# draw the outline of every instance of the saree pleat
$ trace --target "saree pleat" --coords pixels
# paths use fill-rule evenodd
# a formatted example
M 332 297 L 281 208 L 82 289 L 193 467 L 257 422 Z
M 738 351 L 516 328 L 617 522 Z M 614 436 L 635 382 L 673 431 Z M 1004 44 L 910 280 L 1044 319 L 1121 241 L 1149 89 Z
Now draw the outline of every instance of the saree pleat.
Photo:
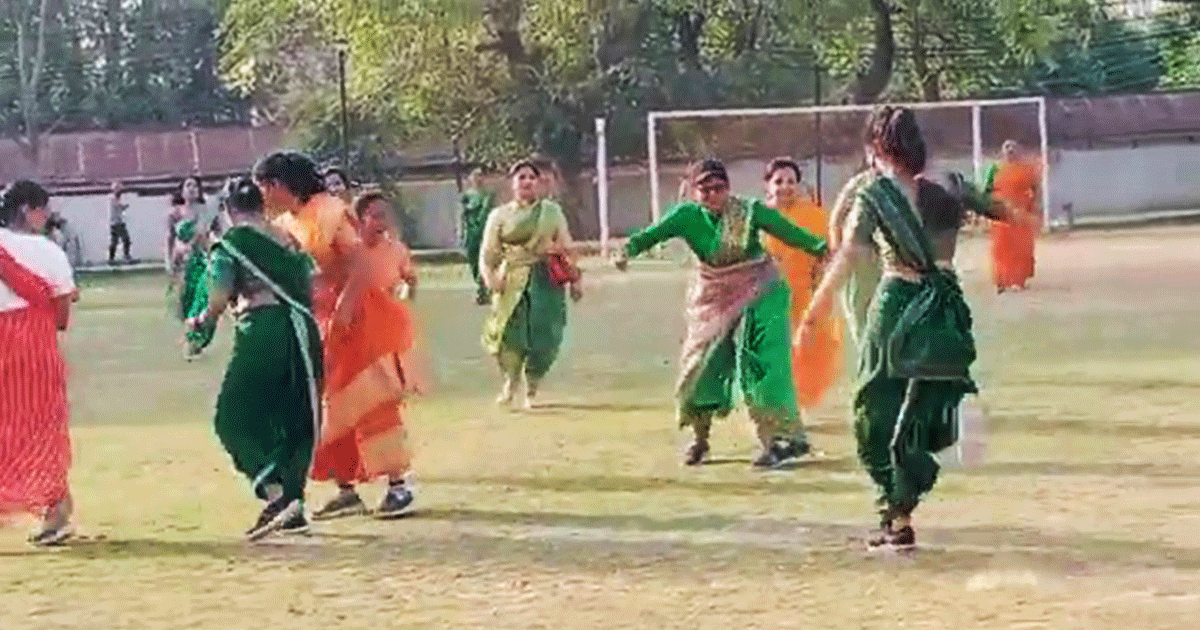
M 235 227 L 216 246 L 233 256 L 246 272 L 261 277 L 283 304 L 257 307 L 238 315 L 232 352 L 218 396 L 214 426 L 236 469 L 248 478 L 256 494 L 264 499 L 266 486 L 275 482 L 283 488 L 285 498 L 302 499 L 320 425 L 321 339 L 310 309 L 311 295 L 307 263 L 300 253 L 292 252 L 248 227 Z
M 891 515 L 909 513 L 935 484 L 940 467 L 934 454 L 953 444 L 958 439 L 958 409 L 965 395 L 978 391 L 966 370 L 975 357 L 969 311 L 954 273 L 935 267 L 928 241 L 913 210 L 907 206 L 903 196 L 888 179 L 881 178 L 863 191 L 862 212 L 877 212 L 885 233 L 902 260 L 923 271 L 920 283 L 889 276 L 880 283 L 869 313 L 859 354 L 856 385 L 852 401 L 858 457 L 879 490 L 879 501 Z M 914 356 L 947 358 L 947 347 L 961 355 L 948 357 L 962 368 L 956 375 L 921 376 L 910 373 Z M 912 345 L 950 338 L 960 343 L 931 349 Z M 945 325 L 955 326 L 953 331 L 943 330 Z
M 791 362 L 797 400 L 801 408 L 811 408 L 818 405 L 835 382 L 841 367 L 841 328 L 835 315 L 830 313 L 818 320 L 812 328 L 810 342 L 791 349 Z M 819 266 L 811 255 L 787 247 L 777 239 L 767 236 L 764 243 L 778 265 L 790 291 L 791 297 L 789 307 L 792 335 L 800 325 L 819 280 Z M 828 220 L 823 209 L 811 200 L 803 199 L 779 208 L 781 214 L 797 225 L 822 238 L 826 236 Z
M 490 313 L 484 325 L 481 341 L 484 348 L 489 354 L 524 370 L 525 377 L 539 382 L 549 371 L 559 354 L 567 322 L 566 287 L 555 285 L 545 258 L 564 219 L 560 209 L 550 201 L 542 200 L 528 207 L 521 207 L 512 202 L 494 210 L 490 221 L 501 223 L 490 228 L 499 231 L 489 250 L 486 244 L 481 256 L 484 269 L 498 267 L 495 272 L 504 278 L 500 291 L 494 291 Z

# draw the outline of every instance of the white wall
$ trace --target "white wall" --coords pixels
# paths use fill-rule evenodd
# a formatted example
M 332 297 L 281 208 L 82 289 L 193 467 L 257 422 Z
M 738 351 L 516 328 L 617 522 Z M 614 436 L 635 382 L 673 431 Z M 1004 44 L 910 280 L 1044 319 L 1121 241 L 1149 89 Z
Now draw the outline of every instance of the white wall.
M 1103 149 L 1054 151 L 1051 157 L 1051 214 L 1057 218 L 1065 204 L 1072 204 L 1075 217 L 1096 217 L 1152 211 L 1200 209 L 1200 144 Z M 458 193 L 453 180 L 404 182 L 401 188 L 405 204 L 411 209 L 415 233 L 405 236 L 414 246 L 424 248 L 448 248 L 457 247 Z M 610 224 L 613 236 L 621 236 L 650 223 L 649 179 L 645 168 L 610 170 Z M 53 198 L 52 205 L 65 216 L 81 241 L 84 262 L 106 262 L 108 239 L 108 195 Z M 127 194 L 125 199 L 130 205 L 127 215 L 135 259 L 161 259 L 165 241 L 166 222 L 169 210 L 168 197 L 141 197 Z M 728 165 L 735 191 L 748 196 L 762 196 L 762 161 L 736 161 Z M 824 162 L 822 194 L 826 204 L 831 204 L 842 185 L 859 167 L 856 162 Z M 661 202 L 664 210 L 675 202 L 682 165 L 668 165 L 661 174 Z M 597 238 L 594 200 L 580 213 L 583 234 L 576 235 L 577 240 Z M 973 169 L 970 157 L 935 161 L 933 169 L 954 169 L 969 175 Z M 507 199 L 505 179 L 493 179 L 487 184 Z M 815 167 L 811 161 L 803 165 L 807 182 L 815 180 Z
M 1165 145 L 1130 148 L 1058 151 L 1051 159 L 1051 212 L 1057 212 L 1067 203 L 1073 204 L 1075 217 L 1086 217 L 1128 214 L 1147 211 L 1200 209 L 1200 144 L 1185 145 Z
M 78 196 L 56 196 L 51 199 L 51 209 L 65 218 L 73 235 L 77 237 L 81 246 L 81 254 L 84 264 L 103 263 L 107 261 L 109 238 L 109 194 Z M 136 259 L 162 261 L 165 255 L 168 216 L 171 210 L 169 196 L 143 197 L 127 193 L 122 198 L 129 206 L 125 217 L 131 237 L 131 254 Z M 122 251 L 118 247 L 117 258 L 121 259 Z

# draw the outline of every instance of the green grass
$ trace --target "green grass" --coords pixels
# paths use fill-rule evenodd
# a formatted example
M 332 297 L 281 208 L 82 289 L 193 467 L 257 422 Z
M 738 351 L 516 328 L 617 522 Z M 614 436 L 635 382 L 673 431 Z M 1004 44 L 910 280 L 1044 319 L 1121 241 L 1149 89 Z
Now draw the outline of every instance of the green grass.
M 980 468 L 949 472 L 917 514 L 923 549 L 909 557 L 868 557 L 853 540 L 872 524 L 871 491 L 854 458 L 846 418 L 844 383 L 812 420 L 814 440 L 827 455 L 789 471 L 752 473 L 753 438 L 740 413 L 715 430 L 715 465 L 689 470 L 679 464 L 685 437 L 674 429 L 671 395 L 687 274 L 676 260 L 637 263 L 627 276 L 591 263 L 585 300 L 574 308 L 562 357 L 545 385 L 545 408 L 526 413 L 502 412 L 491 404 L 497 380 L 477 341 L 484 312 L 474 305 L 462 267 L 426 267 L 417 309 L 436 360 L 437 389 L 408 414 L 417 456 L 418 514 L 392 523 L 350 519 L 317 527 L 314 536 L 246 546 L 238 537 L 258 509 L 208 426 L 230 336 L 224 326 L 210 356 L 190 365 L 181 359 L 179 326 L 168 317 L 160 277 L 87 277 L 73 327 L 66 337 L 76 454 L 73 482 L 86 541 L 48 552 L 26 549 L 20 529 L 0 529 L 0 628 L 258 628 L 281 625 L 332 628 L 1054 628 L 1194 628 L 1200 558 L 1195 488 L 1200 482 L 1200 338 L 1194 331 L 1200 229 L 1179 228 L 1079 233 L 1042 242 L 1034 287 L 1028 293 L 997 296 L 987 289 L 985 244 L 971 239 L 960 256 L 981 342 L 980 379 L 991 414 L 988 462 Z M 329 496 L 329 487 L 313 486 L 315 500 Z

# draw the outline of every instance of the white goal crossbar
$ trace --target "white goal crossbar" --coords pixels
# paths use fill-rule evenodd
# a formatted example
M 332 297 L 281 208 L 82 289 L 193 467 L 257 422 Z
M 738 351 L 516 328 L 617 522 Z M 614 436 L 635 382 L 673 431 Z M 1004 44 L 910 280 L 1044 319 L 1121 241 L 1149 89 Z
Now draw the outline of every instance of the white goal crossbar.
M 658 153 L 657 122 L 661 120 L 688 118 L 706 118 L 868 112 L 882 104 L 810 106 L 779 108 L 720 109 L 659 111 L 647 113 L 647 145 L 648 155 L 652 222 L 657 223 L 661 217 L 660 187 Z M 1046 97 L 1021 97 L 1005 99 L 949 101 L 893 104 L 916 109 L 940 109 L 956 107 L 970 107 L 972 112 L 972 130 L 973 160 L 976 180 L 980 181 L 983 171 L 983 154 L 981 124 L 981 112 L 983 108 L 1013 105 L 1037 105 L 1041 152 L 1042 180 L 1041 192 L 1042 198 L 1043 224 L 1048 230 L 1050 226 L 1050 202 L 1047 106 Z M 607 243 L 607 194 L 601 194 L 601 243 Z M 607 187 L 602 185 L 605 192 Z

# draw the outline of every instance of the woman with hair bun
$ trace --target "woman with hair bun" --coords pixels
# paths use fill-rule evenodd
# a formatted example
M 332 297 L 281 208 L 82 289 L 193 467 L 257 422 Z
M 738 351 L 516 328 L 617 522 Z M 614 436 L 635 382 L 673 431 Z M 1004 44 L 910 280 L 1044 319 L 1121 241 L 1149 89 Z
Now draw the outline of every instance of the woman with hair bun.
M 72 270 L 64 251 L 42 235 L 48 216 L 49 193 L 33 181 L 21 180 L 6 188 L 0 198 L 0 517 L 26 511 L 42 518 L 40 529 L 29 537 L 32 544 L 43 546 L 61 543 L 72 535 L 73 502 L 67 482 L 71 459 L 65 365 L 59 349 L 57 331 L 66 330 L 76 290 Z
M 215 431 L 236 467 L 251 483 L 252 491 L 266 503 L 255 524 L 245 533 L 253 541 L 276 531 L 302 531 L 308 527 L 302 510 L 306 483 L 320 421 L 321 339 L 312 309 L 311 262 L 287 233 L 271 225 L 264 213 L 263 195 L 251 179 L 243 178 L 228 183 L 226 204 L 234 224 L 213 247 L 208 273 L 208 303 L 204 310 L 187 322 L 192 332 L 213 326 L 226 309 L 231 307 L 237 320 L 233 350 L 216 403 Z
M 856 388 L 852 402 L 859 457 L 878 488 L 882 530 L 868 541 L 870 547 L 906 548 L 916 544 L 911 516 L 920 499 L 934 486 L 940 468 L 935 454 L 959 440 L 958 412 L 965 395 L 977 392 L 969 370 L 976 357 L 970 312 L 953 267 L 954 248 L 963 216 L 963 204 L 940 186 L 920 177 L 926 166 L 926 148 L 913 112 L 909 108 L 885 106 L 875 111 L 868 120 L 866 136 L 878 173 L 859 191 L 846 223 L 846 240 L 835 255 L 803 319 L 795 341 L 799 345 L 811 344 L 817 323 L 830 311 L 836 289 L 845 281 L 858 258 L 877 250 L 882 272 L 861 339 Z
M 399 405 L 409 393 L 399 365 L 386 354 L 369 363 L 362 360 L 364 349 L 386 347 L 394 343 L 394 327 L 369 325 L 389 317 L 389 305 L 370 286 L 374 271 L 359 232 L 359 222 L 347 204 L 327 191 L 325 180 L 310 159 L 297 153 L 275 153 L 261 160 L 254 168 L 254 177 L 263 192 L 267 207 L 277 213 L 275 223 L 294 237 L 315 262 L 317 271 L 313 281 L 313 310 L 319 324 L 324 345 L 325 385 L 325 413 L 310 476 L 316 481 L 335 481 L 340 491 L 312 515 L 318 520 L 365 513 L 367 509 L 355 486 L 385 476 L 390 484 L 375 513 L 384 516 L 400 514 L 413 502 L 413 495 L 406 485 L 407 453 L 392 433 L 373 423 L 377 409 Z

